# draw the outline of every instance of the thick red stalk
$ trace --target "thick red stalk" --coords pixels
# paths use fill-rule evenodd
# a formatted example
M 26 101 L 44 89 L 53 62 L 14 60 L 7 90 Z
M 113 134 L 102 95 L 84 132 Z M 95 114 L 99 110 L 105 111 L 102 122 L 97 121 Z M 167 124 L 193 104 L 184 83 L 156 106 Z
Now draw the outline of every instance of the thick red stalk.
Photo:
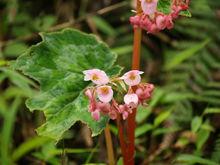
M 136 109 L 134 109 L 132 114 L 130 115 L 129 116 L 127 121 L 125 122 L 122 121 L 121 118 L 118 118 L 117 122 L 119 131 L 119 136 L 121 147 L 122 152 L 123 160 L 124 165 L 134 165 L 135 145 L 135 129 L 136 125 L 135 121 L 136 113 Z M 140 60 L 141 40 L 141 29 L 139 28 L 134 28 L 134 35 L 133 50 L 132 65 L 132 69 L 139 70 L 140 64 Z M 141 7 L 140 1 L 138 0 L 137 1 L 137 14 L 139 14 L 142 12 Z

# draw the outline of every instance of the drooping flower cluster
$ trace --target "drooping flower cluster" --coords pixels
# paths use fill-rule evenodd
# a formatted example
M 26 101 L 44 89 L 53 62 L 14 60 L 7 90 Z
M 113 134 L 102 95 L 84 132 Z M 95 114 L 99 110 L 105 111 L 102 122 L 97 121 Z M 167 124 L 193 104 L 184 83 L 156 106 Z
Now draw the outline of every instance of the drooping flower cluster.
M 174 25 L 173 21 L 179 17 L 180 12 L 188 9 L 189 1 L 190 0 L 172 0 L 171 9 L 171 13 L 167 14 L 160 12 L 157 9 L 158 0 L 140 0 L 141 2 L 142 13 L 135 16 L 130 17 L 130 22 L 134 27 L 135 28 L 139 27 L 145 30 L 149 33 L 155 33 L 165 29 L 171 29 L 175 26 Z
M 83 71 L 84 75 L 84 81 L 92 81 L 95 85 L 86 89 L 85 94 L 89 100 L 89 111 L 91 114 L 93 119 L 97 121 L 100 119 L 101 115 L 108 115 L 114 121 L 120 114 L 124 120 L 127 119 L 128 115 L 132 113 L 133 109 L 137 108 L 139 104 L 144 105 L 145 101 L 150 100 L 152 92 L 154 88 L 154 84 L 145 83 L 141 83 L 141 76 L 144 72 L 136 70 L 133 70 L 126 73 L 121 77 L 110 80 L 106 73 L 104 71 L 96 69 L 87 70 Z M 117 95 L 117 93 L 123 93 L 122 98 L 123 96 L 123 101 L 118 101 L 114 98 L 114 94 Z M 119 84 L 123 88 L 117 88 Z

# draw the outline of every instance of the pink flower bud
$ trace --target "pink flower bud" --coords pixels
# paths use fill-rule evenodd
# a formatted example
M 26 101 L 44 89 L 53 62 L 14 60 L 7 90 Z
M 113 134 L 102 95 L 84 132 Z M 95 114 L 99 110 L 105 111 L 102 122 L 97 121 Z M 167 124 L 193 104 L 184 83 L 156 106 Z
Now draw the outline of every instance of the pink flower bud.
M 129 112 L 125 111 L 122 113 L 122 117 L 124 121 L 125 120 L 127 119 L 129 114 L 127 113 Z
M 174 25 L 172 19 L 171 15 L 167 15 L 169 16 L 166 16 L 166 26 L 168 29 L 172 29 Z
M 149 15 L 151 15 L 155 13 L 157 9 L 157 6 L 158 0 L 141 0 L 141 6 L 144 13 L 144 14 Z
M 177 6 L 175 5 L 173 6 L 172 7 L 172 11 L 171 15 L 173 19 L 174 19 L 178 18 L 179 14 L 182 9 L 181 6 Z
M 109 115 L 110 119 L 114 120 L 117 119 L 117 115 L 116 111 L 112 110 L 113 111 L 110 111 L 108 115 Z
M 156 24 L 158 28 L 158 29 L 162 30 L 166 28 L 166 20 L 165 16 L 161 15 L 158 15 L 156 18 Z
M 89 112 L 94 112 L 96 108 L 96 104 L 95 100 L 90 100 L 89 105 Z
M 84 77 L 84 81 L 90 81 L 90 80 L 94 83 L 98 85 L 104 85 L 108 83 L 109 81 L 109 79 L 105 72 L 101 70 L 97 69 L 90 69 L 92 70 L 87 70 L 83 71 L 83 72 L 85 76 Z
M 94 120 L 99 121 L 100 119 L 100 113 L 98 109 L 94 110 L 96 111 L 91 112 L 92 117 Z
M 133 71 L 130 71 L 124 74 L 121 78 L 122 79 L 123 79 L 126 84 L 130 86 L 134 86 L 139 84 L 141 80 L 141 78 L 140 74 L 143 74 L 144 72 L 136 70 L 131 70 Z
M 149 18 L 150 17 L 143 17 L 140 22 L 140 27 L 148 31 L 148 30 L 152 24 L 152 23 Z
M 128 108 L 124 105 L 119 105 L 119 109 L 118 107 L 119 113 L 122 113 L 127 110 L 125 109 Z
M 141 20 L 140 16 L 136 15 L 137 16 L 130 17 L 130 23 L 133 25 L 139 26 L 140 24 L 140 18 Z
M 105 114 L 109 113 L 110 109 L 110 104 L 108 103 L 97 102 L 96 107 L 97 105 L 98 110 L 99 108 L 101 112 Z
M 153 84 L 149 84 L 149 82 L 146 86 L 147 91 L 151 93 L 154 89 L 154 85 Z
M 152 24 L 151 25 L 148 30 L 148 33 L 153 33 L 153 34 L 159 31 L 159 30 L 156 24 L 154 23 Z
M 99 100 L 105 103 L 107 103 L 111 101 L 113 97 L 113 91 L 111 87 L 111 86 L 104 85 L 106 86 L 101 86 L 97 88 L 97 92 Z
M 86 89 L 85 94 L 90 100 L 93 98 L 93 93 L 92 89 Z

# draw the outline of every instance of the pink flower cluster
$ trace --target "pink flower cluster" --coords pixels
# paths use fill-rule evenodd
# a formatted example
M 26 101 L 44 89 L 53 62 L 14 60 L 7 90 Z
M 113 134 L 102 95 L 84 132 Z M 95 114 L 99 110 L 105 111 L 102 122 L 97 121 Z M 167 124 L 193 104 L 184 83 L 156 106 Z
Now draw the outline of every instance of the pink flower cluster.
M 89 100 L 89 111 L 91 114 L 93 119 L 97 121 L 100 119 L 101 115 L 108 115 L 114 121 L 120 114 L 124 120 L 127 119 L 128 115 L 132 113 L 133 109 L 137 108 L 139 104 L 145 105 L 144 104 L 145 101 L 150 99 L 154 86 L 153 84 L 141 83 L 141 77 L 142 71 L 134 70 L 130 71 L 126 73 L 121 77 L 110 80 L 106 73 L 103 70 L 96 69 L 87 70 L 83 71 L 84 75 L 84 81 L 92 81 L 95 85 L 86 89 L 85 94 Z M 123 83 L 125 94 L 123 97 L 123 102 L 118 103 L 114 97 L 114 93 L 119 91 L 113 91 L 112 85 L 117 88 L 117 82 Z
M 177 19 L 179 15 L 180 12 L 188 9 L 189 1 L 190 0 L 185 0 L 183 3 L 183 0 L 173 0 L 171 8 L 171 13 L 167 15 L 161 12 L 157 11 L 157 6 L 158 0 L 140 0 L 141 2 L 141 7 L 143 12 L 142 14 L 131 17 L 130 18 L 130 22 L 134 27 L 135 28 L 139 27 L 145 30 L 149 33 L 155 33 L 165 29 L 172 29 L 174 26 L 173 20 Z

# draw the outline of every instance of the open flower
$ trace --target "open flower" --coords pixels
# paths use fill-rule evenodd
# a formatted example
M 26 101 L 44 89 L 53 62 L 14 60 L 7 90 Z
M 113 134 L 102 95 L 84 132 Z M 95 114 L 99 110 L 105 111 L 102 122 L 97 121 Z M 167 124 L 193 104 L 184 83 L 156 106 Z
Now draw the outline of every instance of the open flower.
M 155 13 L 157 8 L 157 4 L 158 0 L 141 0 L 141 6 L 144 13 L 144 14 L 151 15 Z
M 138 107 L 139 104 L 145 105 L 145 101 L 148 101 L 150 98 L 155 85 L 146 83 L 141 83 L 141 76 L 144 72 L 137 70 L 132 70 L 126 73 L 121 77 L 115 78 L 115 81 L 119 81 L 123 80 L 129 86 L 128 90 L 125 86 L 126 93 L 123 97 L 124 101 L 123 105 L 120 98 L 117 100 L 113 98 L 114 91 L 110 85 L 105 85 L 110 81 L 106 74 L 102 71 L 98 69 L 90 69 L 92 70 L 87 70 L 83 72 L 85 75 L 84 79 L 87 81 L 91 80 L 97 84 L 87 88 L 84 93 L 86 97 L 87 97 L 89 101 L 89 105 L 88 110 L 91 114 L 91 116 L 95 121 L 99 121 L 102 115 L 107 115 L 110 119 L 114 120 L 119 117 L 125 120 L 132 114 L 134 109 Z M 114 87 L 117 87 L 117 84 L 115 82 Z M 115 90 L 116 93 L 121 91 Z M 133 89 L 132 86 L 136 86 Z
M 104 85 L 108 83 L 109 81 L 109 79 L 105 72 L 101 70 L 97 69 L 90 69 L 92 70 L 87 70 L 83 71 L 84 75 L 85 75 L 84 78 L 85 81 L 90 81 L 90 80 L 94 83 L 98 85 Z
M 107 103 L 111 101 L 113 97 L 113 91 L 111 87 L 112 86 L 103 85 L 105 86 L 102 86 L 98 87 L 96 91 L 97 91 L 97 93 L 99 100 L 105 103 Z
M 136 108 L 138 104 L 138 96 L 135 94 L 126 94 L 124 97 L 124 101 L 125 103 L 128 107 L 130 109 Z
M 144 72 L 136 70 L 131 70 L 133 71 L 130 71 L 124 74 L 121 78 L 122 79 L 123 79 L 126 84 L 130 86 L 134 86 L 139 84 L 141 82 L 141 78 L 140 74 L 143 74 Z

